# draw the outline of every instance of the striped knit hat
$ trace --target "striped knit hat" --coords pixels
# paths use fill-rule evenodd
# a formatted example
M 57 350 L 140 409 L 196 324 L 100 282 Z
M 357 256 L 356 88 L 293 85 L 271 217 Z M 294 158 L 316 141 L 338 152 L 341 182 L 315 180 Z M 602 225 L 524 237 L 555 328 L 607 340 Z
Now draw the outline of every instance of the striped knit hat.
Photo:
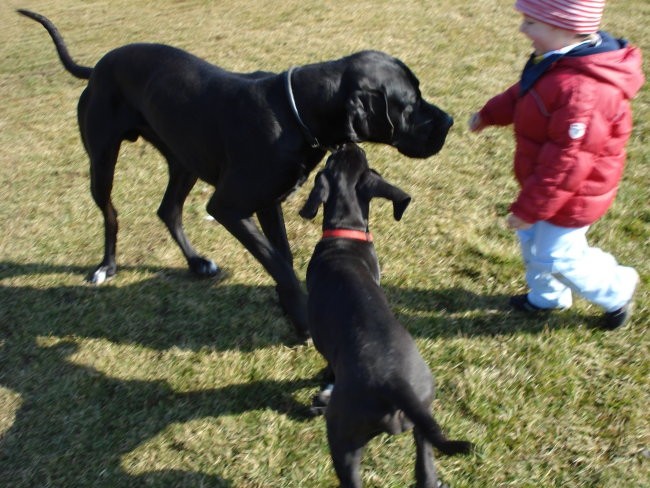
M 519 12 L 536 20 L 573 32 L 580 34 L 589 34 L 598 31 L 604 8 L 605 0 L 517 0 L 515 6 Z

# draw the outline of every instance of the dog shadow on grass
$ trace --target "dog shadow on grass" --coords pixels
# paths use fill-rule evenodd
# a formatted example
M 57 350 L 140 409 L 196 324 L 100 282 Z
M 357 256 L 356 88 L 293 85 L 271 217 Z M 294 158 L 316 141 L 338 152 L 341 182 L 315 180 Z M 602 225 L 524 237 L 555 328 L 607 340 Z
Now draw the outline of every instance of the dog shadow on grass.
M 231 286 L 190 278 L 188 271 L 138 268 L 147 278 L 135 285 L 119 286 L 118 279 L 98 287 L 83 284 L 84 268 L 0 263 L 0 478 L 2 486 L 88 486 L 233 487 L 231 480 L 220 477 L 221 465 L 189 471 L 175 470 L 168 463 L 137 459 L 138 447 L 148 442 L 162 443 L 152 451 L 175 451 L 168 458 L 204 463 L 204 453 L 192 451 L 192 447 L 174 442 L 169 429 L 206 418 L 249 413 L 254 417 L 272 409 L 297 422 L 309 420 L 309 405 L 294 398 L 299 390 L 318 387 L 317 378 L 280 381 L 242 379 L 242 383 L 181 394 L 165 381 L 123 380 L 74 361 L 78 339 L 100 339 L 162 351 L 175 347 L 184 350 L 252 350 L 291 341 L 292 330 L 279 308 L 273 287 Z M 79 275 L 79 286 L 39 287 L 38 282 L 52 283 L 51 274 Z M 215 432 L 215 442 L 219 445 L 219 432 Z M 134 469 L 125 457 L 137 464 Z
M 136 486 L 179 487 L 231 487 L 232 482 L 217 475 L 205 473 L 205 436 L 215 449 L 214 459 L 228 441 L 221 438 L 222 432 L 211 421 L 207 427 L 200 420 L 212 417 L 221 417 L 249 412 L 254 416 L 270 409 L 282 413 L 295 420 L 303 421 L 309 418 L 307 407 L 297 402 L 292 396 L 298 389 L 313 386 L 311 378 L 288 381 L 258 381 L 190 392 L 177 392 L 165 381 L 126 380 L 110 377 L 90 367 L 75 364 L 71 357 L 77 350 L 77 343 L 64 340 L 52 345 L 45 345 L 16 331 L 5 335 L 0 346 L 0 387 L 19 397 L 14 419 L 8 430 L 0 429 L 0 478 L 5 486 L 22 487 L 45 486 L 130 488 Z M 166 469 L 179 460 L 186 466 L 188 462 L 200 465 L 196 471 Z M 194 435 L 188 437 L 183 430 L 193 421 L 199 422 Z M 206 470 L 220 472 L 225 466 L 213 465 Z M 202 442 L 195 446 L 191 442 L 202 435 Z M 1 427 L 11 413 L 5 410 Z M 154 443 L 151 448 L 139 449 L 146 443 Z M 176 427 L 182 430 L 178 435 L 173 434 Z
M 137 457 L 138 447 L 153 440 L 163 444 L 161 448 L 184 454 L 183 459 L 197 459 L 202 456 L 165 433 L 174 426 L 209 417 L 218 417 L 272 409 L 300 422 L 309 418 L 307 407 L 293 398 L 298 390 L 318 387 L 318 377 L 288 381 L 256 381 L 187 393 L 178 393 L 165 381 L 121 380 L 70 360 L 77 350 L 76 338 L 103 339 L 119 344 L 137 345 L 160 351 L 175 347 L 187 350 L 249 351 L 293 341 L 293 330 L 279 308 L 273 286 L 252 286 L 194 279 L 186 270 L 150 268 L 122 268 L 146 276 L 135 284 L 121 285 L 118 278 L 99 287 L 82 283 L 86 268 L 51 265 L 0 262 L 0 387 L 16 396 L 15 419 L 0 416 L 0 478 L 13 486 L 92 486 L 231 487 L 232 481 L 204 472 L 169 469 L 155 470 L 156 463 L 145 460 L 130 468 L 124 458 Z M 549 324 L 514 316 L 502 305 L 508 301 L 504 296 L 479 297 L 463 289 L 431 290 L 406 289 L 388 286 L 384 289 L 397 316 L 416 337 L 467 336 L 539 332 Z M 79 276 L 79 285 L 49 286 L 56 274 Z M 47 338 L 58 338 L 52 345 Z
M 296 339 L 293 329 L 281 310 L 273 287 L 229 284 L 228 279 L 216 280 L 194 278 L 186 269 L 165 269 L 146 267 L 120 267 L 122 273 L 134 271 L 145 276 L 134 284 L 124 285 L 119 276 L 99 286 L 88 284 L 83 280 L 89 269 L 77 267 L 31 264 L 0 263 L 0 318 L 18 330 L 27 331 L 34 336 L 47 335 L 62 337 L 69 335 L 106 339 L 117 344 L 138 344 L 152 349 L 165 350 L 173 346 L 195 350 L 205 346 L 215 350 L 237 350 L 246 352 L 273 345 L 290 343 Z M 57 278 L 51 279 L 49 275 L 71 275 L 78 285 L 49 286 L 49 282 L 62 281 Z M 23 277 L 29 277 L 29 285 L 3 285 L 3 280 L 19 280 Z M 43 281 L 43 286 L 32 284 Z
M 197 279 L 185 269 L 138 268 L 121 267 L 123 271 L 135 270 L 149 276 L 135 284 L 120 285 L 120 276 L 100 286 L 83 283 L 87 268 L 39 264 L 17 264 L 0 262 L 0 280 L 24 276 L 66 274 L 79 276 L 79 285 L 54 287 L 14 286 L 0 286 L 0 318 L 24 331 L 29 329 L 33 335 L 76 336 L 106 339 L 116 343 L 139 344 L 153 349 L 164 350 L 175 346 L 191 349 L 206 347 L 217 350 L 233 350 L 248 351 L 279 344 L 291 344 L 296 340 L 293 329 L 280 307 L 273 286 L 229 284 L 227 278 L 220 281 Z M 570 311 L 542 320 L 538 317 L 527 317 L 508 309 L 508 296 L 498 295 L 480 296 L 462 288 L 440 289 L 409 289 L 384 285 L 388 300 L 397 317 L 414 335 L 428 338 L 527 333 L 538 333 L 545 329 L 570 326 L 586 319 Z

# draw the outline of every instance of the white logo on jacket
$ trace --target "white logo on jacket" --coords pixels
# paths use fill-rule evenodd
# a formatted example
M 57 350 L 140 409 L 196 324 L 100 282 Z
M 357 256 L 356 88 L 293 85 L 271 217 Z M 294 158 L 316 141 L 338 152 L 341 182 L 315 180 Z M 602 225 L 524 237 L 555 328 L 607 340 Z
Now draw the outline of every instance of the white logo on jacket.
M 578 139 L 584 136 L 586 131 L 586 124 L 582 123 L 572 123 L 569 127 L 569 137 L 572 139 Z

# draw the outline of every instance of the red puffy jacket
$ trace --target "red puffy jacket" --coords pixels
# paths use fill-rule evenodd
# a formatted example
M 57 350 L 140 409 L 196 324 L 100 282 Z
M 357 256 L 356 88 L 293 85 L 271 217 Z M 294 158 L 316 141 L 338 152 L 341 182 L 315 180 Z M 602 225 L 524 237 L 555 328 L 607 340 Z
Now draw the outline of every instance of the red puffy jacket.
M 622 174 L 626 157 L 625 146 L 632 129 L 630 99 L 638 92 L 644 81 L 641 65 L 641 53 L 636 47 L 628 46 L 617 50 L 580 57 L 562 57 L 536 81 L 532 88 L 521 96 L 519 82 L 489 101 L 480 111 L 481 120 L 488 125 L 514 125 L 516 144 L 514 160 L 514 171 L 521 188 L 519 195 L 510 208 L 512 213 L 527 222 L 547 221 L 561 227 L 581 227 L 592 224 L 605 213 L 614 200 Z

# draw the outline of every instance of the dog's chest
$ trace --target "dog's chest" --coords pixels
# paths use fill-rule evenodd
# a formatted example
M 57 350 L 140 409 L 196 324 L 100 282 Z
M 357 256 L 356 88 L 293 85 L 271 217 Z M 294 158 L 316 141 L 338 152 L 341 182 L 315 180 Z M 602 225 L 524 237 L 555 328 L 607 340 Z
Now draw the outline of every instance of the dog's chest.
M 298 168 L 297 175 L 289 180 L 294 182 L 293 183 L 289 190 L 284 191 L 280 196 L 279 201 L 283 202 L 289 197 L 297 191 L 304 183 L 307 179 L 309 172 L 303 163 Z
M 287 171 L 289 174 L 286 179 L 286 188 L 281 191 L 281 195 L 279 201 L 283 202 L 300 188 L 305 182 L 310 174 L 316 166 L 322 159 L 324 155 L 324 151 L 317 150 L 313 155 L 305 158 L 303 162 L 299 162 L 295 164 L 289 165 L 291 169 Z

